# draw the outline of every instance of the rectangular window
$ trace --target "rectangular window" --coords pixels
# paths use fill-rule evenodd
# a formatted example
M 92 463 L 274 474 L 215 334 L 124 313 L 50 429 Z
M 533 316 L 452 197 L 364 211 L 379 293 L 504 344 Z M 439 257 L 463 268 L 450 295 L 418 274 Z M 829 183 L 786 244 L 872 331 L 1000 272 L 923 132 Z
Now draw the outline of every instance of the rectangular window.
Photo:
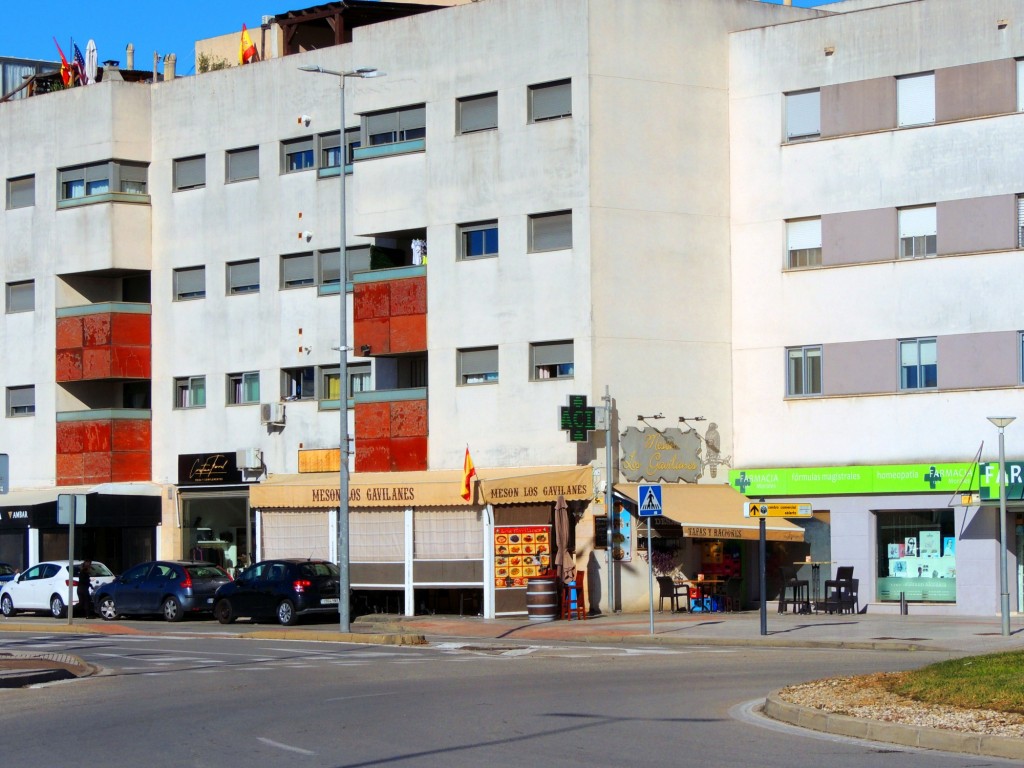
M 572 341 L 535 343 L 530 345 L 531 380 L 542 380 L 558 378 L 572 378 L 574 374 L 574 345 Z
M 347 369 L 349 384 L 349 394 L 350 396 L 356 393 L 371 391 L 371 368 L 370 364 L 358 364 L 354 365 L 350 364 Z
M 17 178 L 12 178 L 7 181 L 7 209 L 13 209 L 34 206 L 34 175 L 30 175 Z
M 368 114 L 363 117 L 363 146 L 378 146 L 425 138 L 425 105 L 418 105 L 400 109 Z
M 351 247 L 346 249 L 347 273 L 347 280 L 351 281 L 353 275 L 359 272 L 369 271 L 371 269 L 372 255 L 372 251 L 371 246 L 367 246 Z
M 787 349 L 787 396 L 796 397 L 822 394 L 822 346 L 807 346 Z
M 319 153 L 318 169 L 338 168 L 341 164 L 341 159 L 340 132 L 336 131 L 318 135 Z
M 7 387 L 7 415 L 10 417 L 27 416 L 33 415 L 35 411 L 34 386 L 29 386 Z
M 498 224 L 496 220 L 460 225 L 459 230 L 460 241 L 459 260 L 467 260 L 488 257 L 496 257 L 498 253 Z
M 190 157 L 173 160 L 173 187 L 176 191 L 200 188 L 205 186 L 205 177 L 206 163 L 205 155 Z
M 282 289 L 314 285 L 316 274 L 314 253 L 301 253 L 281 256 L 281 285 Z
M 179 377 L 174 380 L 175 392 L 175 409 L 201 408 L 206 406 L 205 391 L 205 376 Z
M 787 141 L 792 141 L 816 137 L 820 135 L 820 93 L 818 89 L 804 91 L 785 94 L 786 122 L 786 135 Z
M 312 169 L 314 165 L 314 149 L 312 136 L 304 138 L 281 142 L 282 162 L 282 173 L 292 173 Z
M 226 151 L 226 170 L 225 181 L 228 183 L 259 178 L 259 147 L 248 147 Z
M 876 512 L 877 571 L 876 575 L 877 601 L 897 603 L 902 598 L 913 602 L 955 603 L 957 598 L 956 544 L 957 532 L 954 509 L 950 508 L 937 509 L 884 511 Z
M 282 369 L 282 399 L 291 401 L 298 400 L 315 400 L 315 375 L 313 366 Z
M 897 106 L 898 126 L 902 127 L 935 123 L 935 80 L 934 73 L 924 73 L 897 78 Z
M 1017 199 L 1018 229 L 1018 248 L 1024 248 L 1024 195 L 1019 195 Z
M 66 168 L 58 170 L 60 201 L 77 199 L 114 192 L 143 195 L 147 193 L 147 182 L 148 168 L 145 164 L 114 160 Z
M 571 80 L 562 80 L 543 84 L 531 85 L 528 89 L 528 120 L 532 123 L 567 117 L 572 115 L 571 92 Z
M 537 252 L 572 248 L 572 217 L 571 210 L 553 213 L 537 214 L 529 216 L 528 225 L 528 252 Z
M 248 260 L 227 264 L 227 294 L 233 295 L 259 292 L 259 260 Z
M 332 285 L 338 285 L 340 282 L 340 276 L 341 266 L 339 249 L 322 251 L 317 252 L 318 257 L 317 270 L 317 281 L 319 286 Z
M 6 313 L 30 312 L 34 310 L 34 280 L 7 283 L 6 288 Z
M 457 132 L 461 134 L 496 129 L 498 124 L 497 99 L 497 93 L 490 93 L 481 95 L 466 97 L 457 99 Z
M 900 259 L 906 259 L 930 257 L 937 255 L 937 230 L 936 205 L 900 209 L 898 213 L 900 246 Z
M 340 365 L 322 366 L 319 368 L 320 390 L 317 400 L 340 400 L 341 396 L 340 387 Z
M 457 383 L 461 385 L 472 385 L 498 382 L 498 347 L 490 347 L 458 350 L 457 370 Z
M 205 266 L 175 269 L 173 275 L 174 300 L 177 301 L 204 298 L 206 294 L 205 287 Z
M 787 234 L 788 268 L 795 268 L 821 265 L 822 247 L 821 218 L 814 218 L 787 222 Z
M 227 374 L 227 383 L 226 402 L 230 405 L 234 405 L 258 403 L 260 399 L 260 380 L 258 371 Z
M 917 390 L 937 387 L 937 351 L 935 338 L 923 338 L 917 339 L 903 340 L 899 342 L 900 354 L 900 390 Z

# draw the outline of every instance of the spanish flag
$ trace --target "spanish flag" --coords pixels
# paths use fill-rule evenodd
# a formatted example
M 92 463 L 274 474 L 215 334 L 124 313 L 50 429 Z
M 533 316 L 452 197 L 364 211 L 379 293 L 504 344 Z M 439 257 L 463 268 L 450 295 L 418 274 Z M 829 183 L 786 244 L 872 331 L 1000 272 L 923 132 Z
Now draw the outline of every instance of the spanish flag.
M 70 65 L 68 63 L 62 50 L 54 37 L 54 42 L 60 55 L 61 62 L 60 75 L 64 86 L 68 86 L 71 84 L 72 72 Z
M 467 445 L 464 459 L 463 476 L 461 487 L 461 495 L 464 500 L 469 501 L 472 499 L 472 495 L 471 479 L 477 474 Z
M 239 65 L 247 64 L 253 61 L 258 61 L 259 57 L 256 48 L 249 35 L 245 24 L 243 22 L 239 51 Z

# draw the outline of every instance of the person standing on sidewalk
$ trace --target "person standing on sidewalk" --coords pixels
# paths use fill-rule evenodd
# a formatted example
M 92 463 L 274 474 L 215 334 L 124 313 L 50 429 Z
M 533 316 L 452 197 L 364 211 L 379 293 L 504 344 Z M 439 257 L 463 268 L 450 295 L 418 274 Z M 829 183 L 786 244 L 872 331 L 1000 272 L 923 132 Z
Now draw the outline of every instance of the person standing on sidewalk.
M 86 619 L 95 617 L 90 591 L 92 570 L 92 563 L 90 559 L 85 559 L 80 566 L 79 571 L 77 585 L 77 598 Z

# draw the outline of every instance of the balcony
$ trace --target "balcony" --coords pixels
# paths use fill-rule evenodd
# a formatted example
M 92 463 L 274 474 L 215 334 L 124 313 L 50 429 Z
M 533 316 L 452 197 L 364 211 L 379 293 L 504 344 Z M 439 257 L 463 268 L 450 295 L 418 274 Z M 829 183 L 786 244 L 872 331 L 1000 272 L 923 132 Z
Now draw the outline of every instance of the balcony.
M 76 485 L 112 482 L 150 481 L 152 476 L 152 415 L 149 409 L 96 409 L 83 411 L 61 412 L 56 413 L 56 485 Z
M 376 472 L 426 470 L 428 429 L 426 388 L 417 388 L 393 389 L 356 393 L 353 398 L 355 403 L 355 435 L 356 447 L 355 472 Z
M 427 348 L 426 327 L 427 300 L 426 265 L 373 270 L 353 275 L 354 304 L 353 309 L 354 324 L 353 331 L 354 346 L 358 349 L 369 348 L 368 354 L 372 356 L 421 352 Z
M 149 379 L 151 374 L 151 309 L 149 305 L 119 302 L 109 302 L 84 306 L 58 309 L 56 315 L 56 383 L 113 379 Z

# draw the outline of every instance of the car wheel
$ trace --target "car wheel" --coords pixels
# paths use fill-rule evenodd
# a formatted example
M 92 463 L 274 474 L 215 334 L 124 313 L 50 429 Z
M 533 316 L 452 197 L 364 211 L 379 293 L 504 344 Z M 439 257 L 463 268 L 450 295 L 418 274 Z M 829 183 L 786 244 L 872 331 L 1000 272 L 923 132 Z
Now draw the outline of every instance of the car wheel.
M 284 600 L 277 606 L 277 616 L 278 620 L 281 625 L 290 626 L 296 623 L 296 615 L 293 603 L 289 600 Z
M 99 601 L 99 614 L 103 619 L 108 621 L 116 619 L 118 615 L 116 608 L 115 601 L 113 597 L 109 595 L 103 595 Z
M 225 598 L 219 601 L 216 605 L 214 611 L 215 616 L 220 624 L 229 624 L 234 622 L 236 618 L 231 604 L 229 600 Z
M 4 595 L 0 601 L 0 612 L 2 612 L 5 617 L 10 617 L 14 616 L 16 612 L 14 608 L 12 598 L 8 595 Z
M 171 622 L 180 622 L 184 617 L 184 612 L 180 602 L 175 596 L 167 596 L 162 604 L 162 613 L 166 621 Z
M 50 603 L 50 611 L 52 616 L 59 619 L 65 616 L 65 605 L 63 599 L 58 595 L 55 594 L 51 596 Z

